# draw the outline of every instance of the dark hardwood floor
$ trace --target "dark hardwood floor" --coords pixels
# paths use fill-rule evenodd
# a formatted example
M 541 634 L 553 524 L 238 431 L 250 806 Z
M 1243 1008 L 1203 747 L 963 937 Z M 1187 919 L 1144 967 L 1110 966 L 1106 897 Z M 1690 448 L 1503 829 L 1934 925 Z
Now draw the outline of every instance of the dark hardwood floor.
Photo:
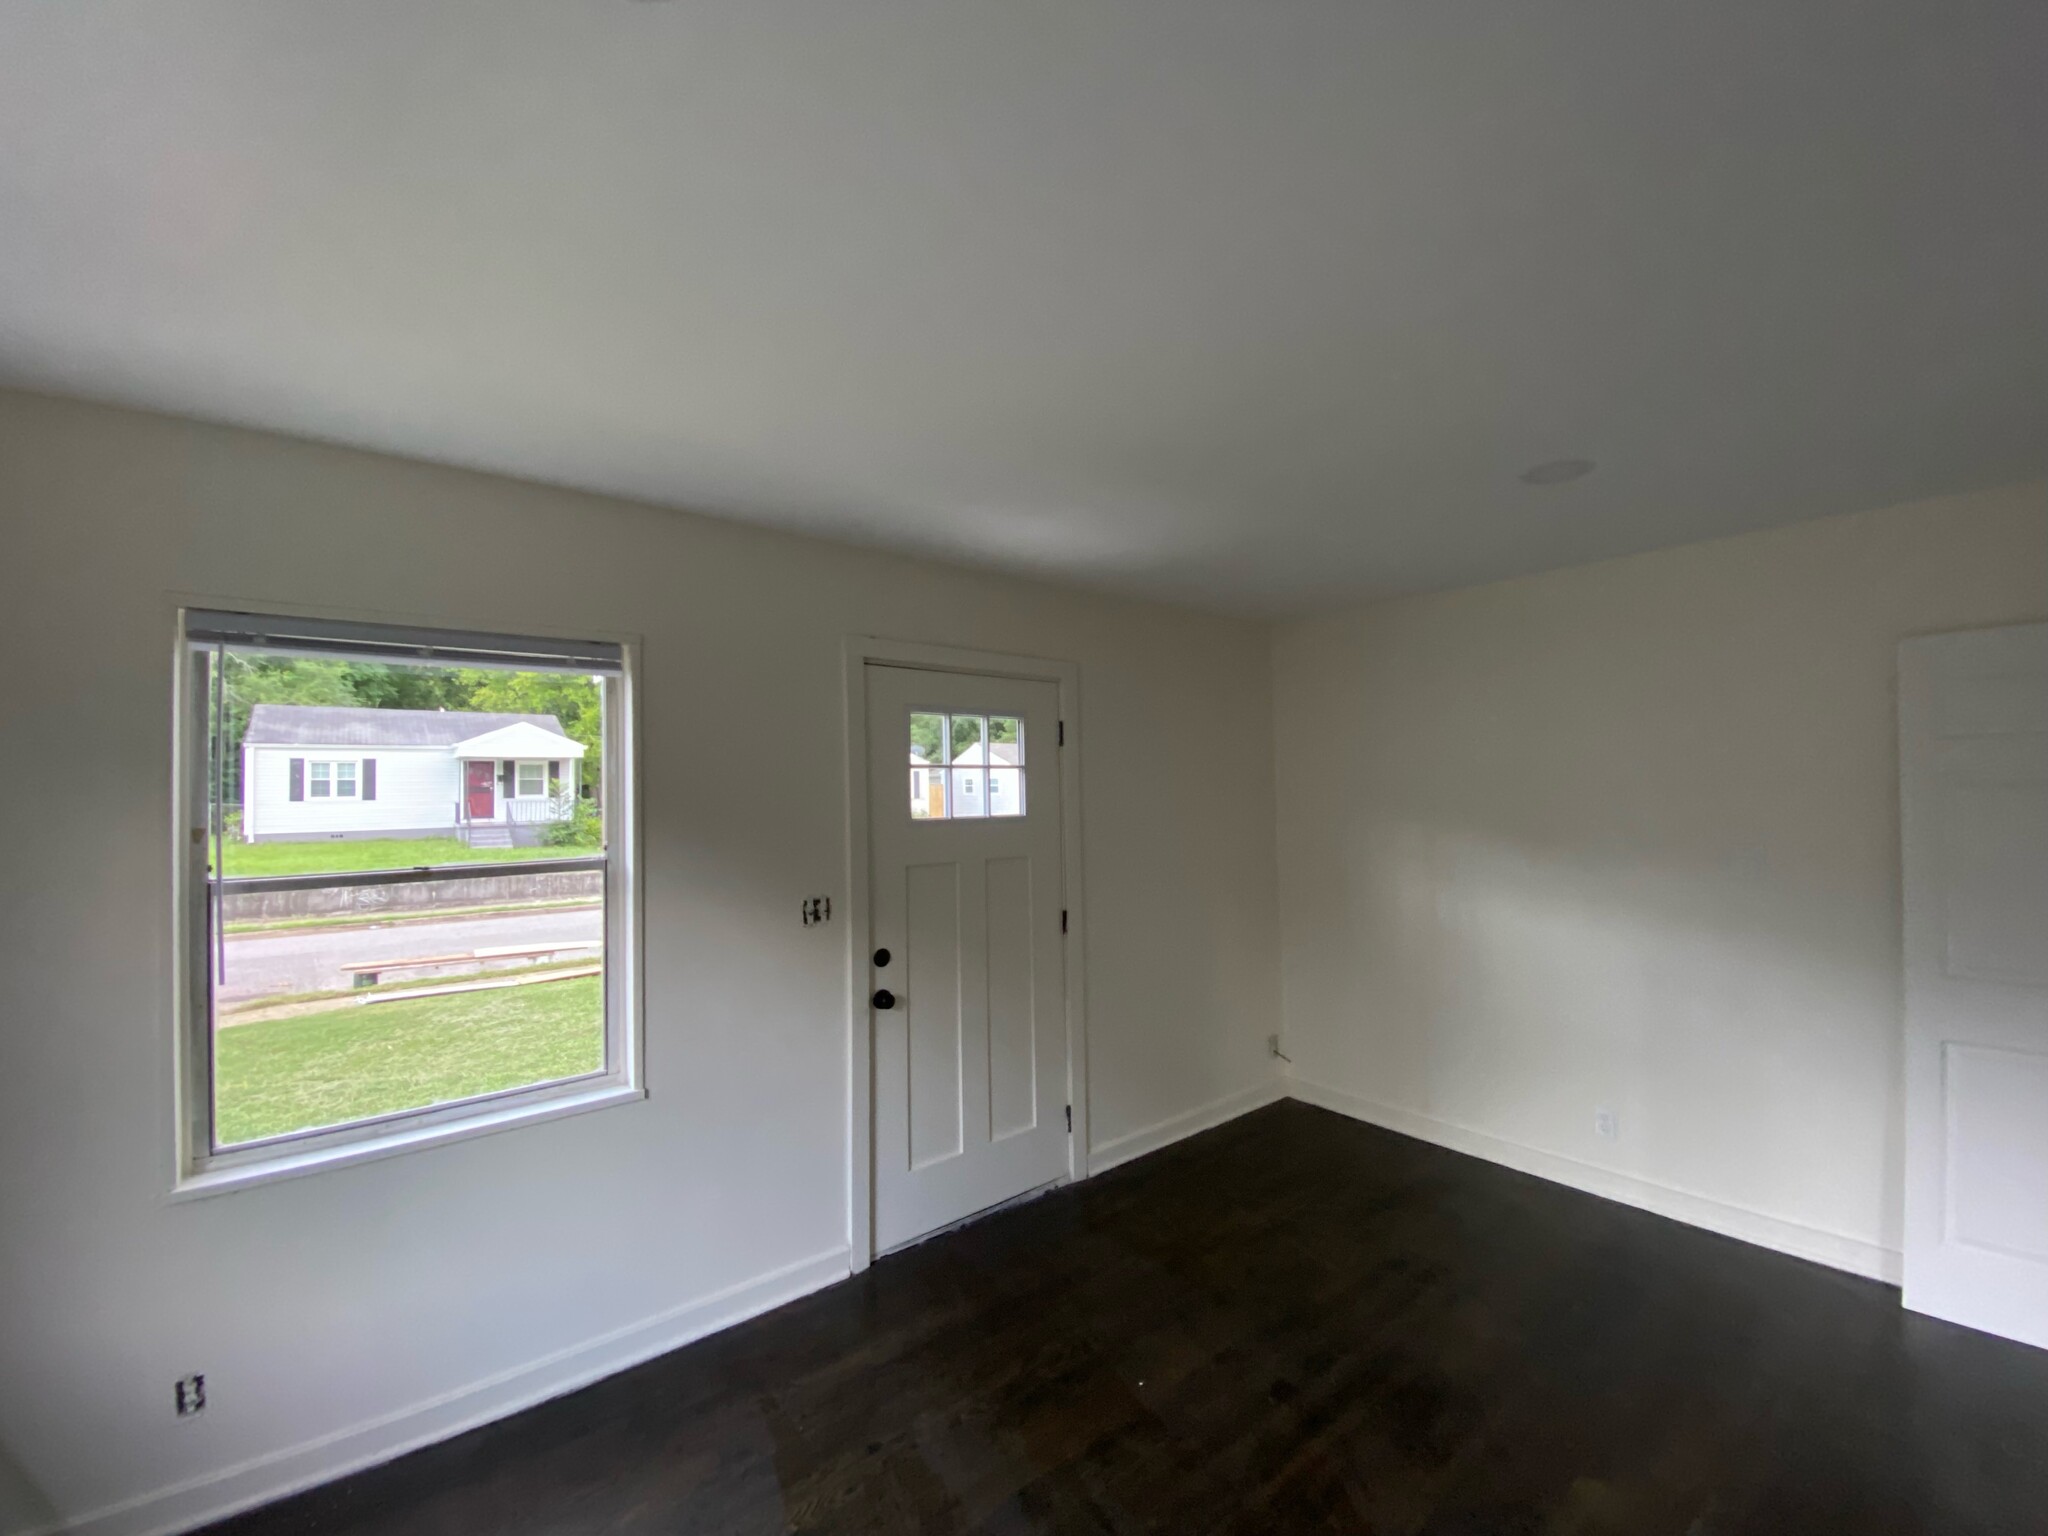
M 238 1536 L 279 1533 L 1356 1532 L 1489 1536 L 1529 1533 L 1855 1533 L 2048 1533 L 2048 1355 L 1902 1313 L 1894 1291 L 1471 1160 L 1297 1103 L 1282 1103 L 1119 1170 L 881 1261 L 863 1276 L 528 1413 L 214 1528 Z

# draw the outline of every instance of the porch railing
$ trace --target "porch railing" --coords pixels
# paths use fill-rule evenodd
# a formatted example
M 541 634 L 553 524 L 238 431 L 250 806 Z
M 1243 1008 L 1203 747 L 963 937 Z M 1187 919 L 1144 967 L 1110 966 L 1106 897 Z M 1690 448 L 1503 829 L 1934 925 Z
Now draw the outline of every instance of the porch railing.
M 506 822 L 519 825 L 547 824 L 572 819 L 574 798 L 565 792 L 535 799 L 506 799 L 502 805 Z

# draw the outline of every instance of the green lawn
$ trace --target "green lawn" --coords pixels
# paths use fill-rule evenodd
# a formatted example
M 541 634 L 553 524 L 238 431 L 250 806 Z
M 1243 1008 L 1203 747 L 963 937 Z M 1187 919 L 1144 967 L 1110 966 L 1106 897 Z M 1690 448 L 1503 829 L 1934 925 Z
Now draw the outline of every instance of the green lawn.
M 602 977 L 587 977 L 543 984 L 371 1005 L 353 1004 L 296 1017 L 220 1028 L 216 1035 L 216 1118 L 219 1140 L 228 1145 L 600 1070 L 603 1064 Z
M 229 840 L 222 851 L 227 876 L 262 876 L 395 869 L 427 865 L 498 862 L 585 856 L 601 851 L 593 846 L 473 849 L 455 838 L 396 839 L 245 843 Z

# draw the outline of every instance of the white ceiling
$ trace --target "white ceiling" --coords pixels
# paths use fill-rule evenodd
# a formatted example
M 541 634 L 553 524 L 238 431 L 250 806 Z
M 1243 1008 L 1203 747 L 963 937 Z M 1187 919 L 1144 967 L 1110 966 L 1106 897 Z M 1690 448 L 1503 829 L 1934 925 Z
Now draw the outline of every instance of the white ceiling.
M 1448 585 L 2042 473 L 2048 466 L 2048 7 L 2039 0 L 1554 0 L 1001 0 L 0 0 L 0 381 L 278 429 L 909 550 L 1249 612 L 1294 612 L 1364 595 Z M 1600 462 L 1587 481 L 1531 488 L 1518 471 L 1568 455 Z

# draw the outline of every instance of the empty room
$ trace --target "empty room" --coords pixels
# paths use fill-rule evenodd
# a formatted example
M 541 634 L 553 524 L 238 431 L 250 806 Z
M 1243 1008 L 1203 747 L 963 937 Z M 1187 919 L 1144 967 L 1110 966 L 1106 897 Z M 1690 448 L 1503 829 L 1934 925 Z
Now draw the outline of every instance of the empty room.
M 0 966 L 0 1536 L 823 1536 L 1345 1532 L 1373 1536 L 1993 1536 L 2048 1532 L 2048 10 L 2036 1 L 1414 0 L 0 0 L 0 758 L 11 770 Z

